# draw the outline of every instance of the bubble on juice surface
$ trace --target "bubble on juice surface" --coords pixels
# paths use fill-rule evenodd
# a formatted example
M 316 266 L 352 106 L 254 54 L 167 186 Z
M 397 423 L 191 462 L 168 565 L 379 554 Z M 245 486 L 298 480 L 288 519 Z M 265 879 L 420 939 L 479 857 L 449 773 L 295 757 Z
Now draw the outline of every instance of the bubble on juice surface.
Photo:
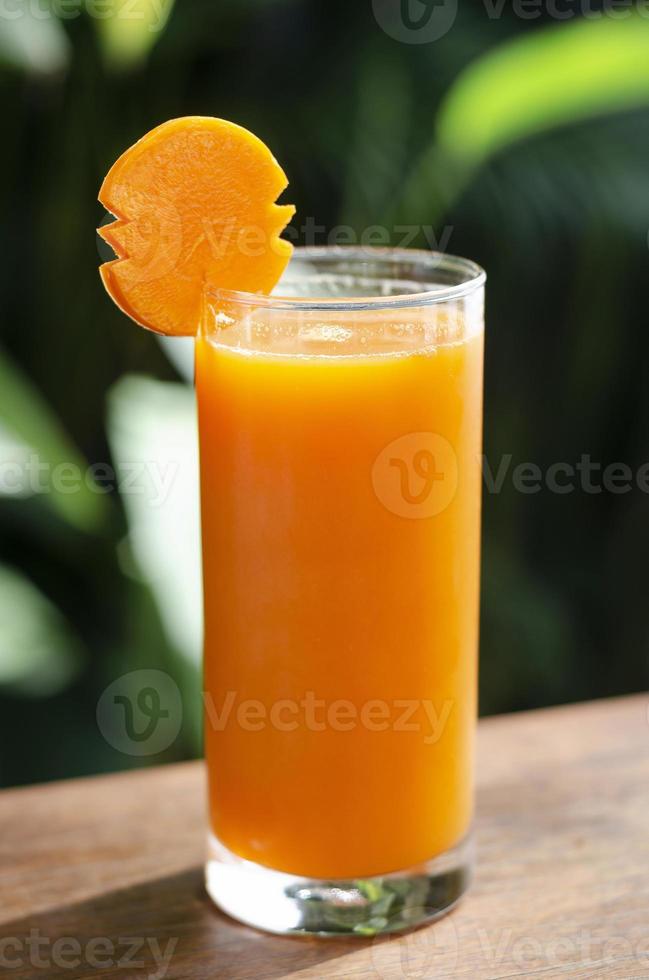
M 312 343 L 319 344 L 341 344 L 348 343 L 353 339 L 354 331 L 349 328 L 336 323 L 324 322 L 305 327 L 300 333 L 300 341 L 307 346 Z

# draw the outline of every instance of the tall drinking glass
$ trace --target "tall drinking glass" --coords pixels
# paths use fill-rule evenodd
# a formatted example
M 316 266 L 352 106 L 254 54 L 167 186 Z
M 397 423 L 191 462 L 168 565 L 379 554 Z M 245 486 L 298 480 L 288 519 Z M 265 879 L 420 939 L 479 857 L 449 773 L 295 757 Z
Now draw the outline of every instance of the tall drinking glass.
M 212 291 L 208 296 L 196 353 L 200 438 L 205 624 L 205 725 L 211 839 L 206 875 L 208 892 L 222 909 L 248 924 L 276 932 L 373 934 L 401 929 L 441 915 L 459 899 L 470 878 L 478 629 L 484 272 L 467 260 L 416 250 L 298 249 L 273 297 Z

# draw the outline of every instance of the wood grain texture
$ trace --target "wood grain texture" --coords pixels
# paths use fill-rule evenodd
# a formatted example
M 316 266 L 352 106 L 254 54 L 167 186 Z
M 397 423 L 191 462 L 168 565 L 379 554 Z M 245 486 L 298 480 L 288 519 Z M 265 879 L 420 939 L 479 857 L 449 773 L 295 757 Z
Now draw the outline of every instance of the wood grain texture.
M 204 817 L 203 769 L 199 763 L 0 792 L 0 944 L 0 974 L 17 980 L 152 977 L 171 980 L 254 980 L 335 978 L 355 980 L 540 977 L 544 980 L 649 979 L 649 697 L 638 696 L 491 719 L 480 723 L 478 779 L 478 870 L 473 888 L 457 910 L 435 924 L 405 936 L 374 940 L 282 938 L 267 936 L 230 921 L 211 906 L 202 889 Z

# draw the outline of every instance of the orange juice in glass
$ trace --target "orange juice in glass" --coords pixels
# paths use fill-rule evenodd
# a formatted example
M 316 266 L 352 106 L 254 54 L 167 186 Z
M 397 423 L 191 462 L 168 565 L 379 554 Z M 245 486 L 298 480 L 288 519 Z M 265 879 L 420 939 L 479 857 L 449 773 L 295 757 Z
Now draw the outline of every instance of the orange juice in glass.
M 199 412 L 205 619 L 205 727 L 211 829 L 207 889 L 221 908 L 247 923 L 276 932 L 372 934 L 397 930 L 438 916 L 458 901 L 470 876 L 478 631 L 484 272 L 471 262 L 432 252 L 360 249 L 298 249 L 273 296 L 208 291 L 195 355 Z

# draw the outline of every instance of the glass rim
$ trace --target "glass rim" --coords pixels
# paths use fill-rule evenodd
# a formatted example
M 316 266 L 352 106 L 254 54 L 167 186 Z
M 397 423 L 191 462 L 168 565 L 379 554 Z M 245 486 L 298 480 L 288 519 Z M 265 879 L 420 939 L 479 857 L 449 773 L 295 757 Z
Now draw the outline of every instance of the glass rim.
M 360 246 L 311 246 L 294 248 L 292 258 L 311 260 L 337 259 L 361 264 L 365 262 L 385 263 L 410 262 L 428 270 L 442 269 L 462 275 L 463 279 L 455 284 L 444 283 L 418 291 L 387 296 L 373 296 L 318 298 L 284 296 L 280 294 L 269 295 L 207 287 L 205 296 L 222 302 L 266 308 L 281 311 L 306 312 L 347 312 L 425 307 L 445 303 L 468 296 L 483 287 L 487 278 L 485 270 L 471 260 L 434 250 Z

